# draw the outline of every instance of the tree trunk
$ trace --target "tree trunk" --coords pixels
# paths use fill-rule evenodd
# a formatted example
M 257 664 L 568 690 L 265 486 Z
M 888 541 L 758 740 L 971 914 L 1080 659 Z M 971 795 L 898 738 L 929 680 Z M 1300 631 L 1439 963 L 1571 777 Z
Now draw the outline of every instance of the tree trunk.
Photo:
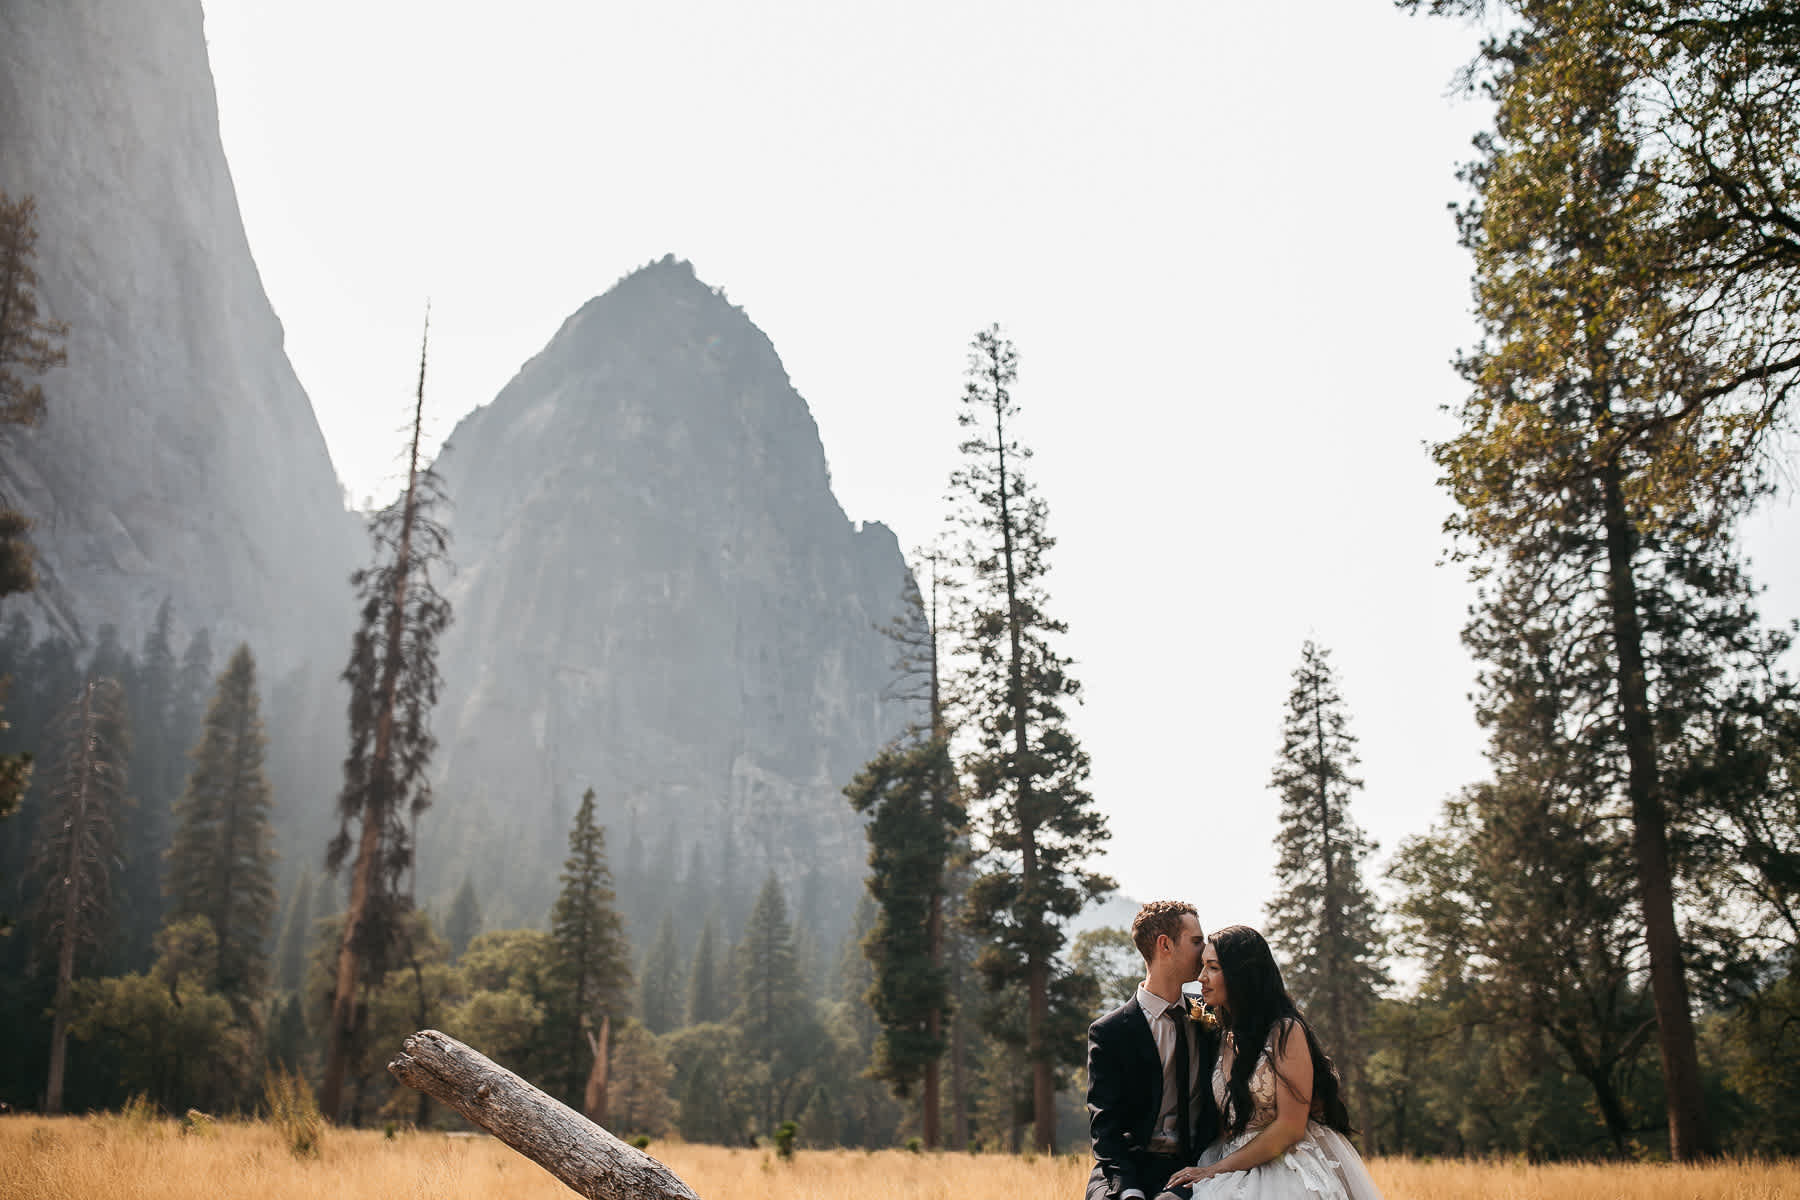
M 95 769 L 92 700 L 94 685 L 88 682 L 81 690 L 80 743 L 76 765 L 77 773 L 75 809 L 68 845 L 68 859 L 64 866 L 64 903 L 62 935 L 58 948 L 58 967 L 55 994 L 51 1051 L 45 1097 L 45 1111 L 50 1114 L 61 1114 L 65 1074 L 69 1013 L 76 946 L 80 935 L 80 915 L 87 876 L 82 869 L 82 850 L 88 828 L 87 815 Z
M 1602 472 L 1609 573 L 1609 597 L 1628 762 L 1628 791 L 1633 822 L 1633 837 L 1651 966 L 1651 988 L 1659 1029 L 1659 1044 L 1666 1090 L 1671 1157 L 1682 1161 L 1717 1154 L 1706 1114 L 1679 937 L 1675 916 L 1664 814 L 1658 788 L 1654 730 L 1650 718 L 1634 570 L 1635 532 L 1626 513 L 1619 464 L 1609 461 Z
M 966 1065 L 965 1008 L 962 1002 L 963 976 L 963 959 L 960 949 L 953 956 L 953 995 L 957 998 L 951 1014 L 951 1036 L 950 1043 L 951 1065 L 952 1149 L 965 1152 L 969 1147 L 969 1134 L 967 1104 L 967 1076 Z
M 587 1200 L 698 1200 L 693 1191 L 657 1160 L 627 1144 L 466 1045 L 433 1029 L 411 1035 L 388 1069 L 401 1083 L 432 1095 L 543 1168 Z
M 416 512 L 426 359 L 423 342 L 401 529 L 396 549 L 394 592 L 387 620 L 375 736 L 361 816 L 361 834 L 336 962 L 335 986 L 326 1065 L 319 1104 L 327 1120 L 336 1121 L 360 1008 L 356 996 L 361 928 L 381 854 L 389 809 L 403 798 L 392 794 L 392 740 L 397 694 L 404 656 L 405 615 L 411 563 L 411 540 Z
M 607 1093 L 610 1033 L 610 1014 L 603 1014 L 600 1032 L 596 1035 L 589 1029 L 585 1030 L 593 1059 L 584 1089 L 583 1106 L 587 1118 L 597 1125 L 604 1125 L 607 1118 Z

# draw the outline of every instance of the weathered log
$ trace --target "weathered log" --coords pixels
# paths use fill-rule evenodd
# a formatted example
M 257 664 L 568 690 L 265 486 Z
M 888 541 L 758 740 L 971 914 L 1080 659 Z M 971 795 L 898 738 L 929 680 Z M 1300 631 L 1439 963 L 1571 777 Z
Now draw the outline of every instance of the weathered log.
M 587 1200 L 698 1200 L 694 1193 L 659 1161 L 619 1139 L 465 1044 L 436 1030 L 422 1030 L 409 1037 L 387 1069 L 402 1083 L 433 1096 L 540 1165 Z

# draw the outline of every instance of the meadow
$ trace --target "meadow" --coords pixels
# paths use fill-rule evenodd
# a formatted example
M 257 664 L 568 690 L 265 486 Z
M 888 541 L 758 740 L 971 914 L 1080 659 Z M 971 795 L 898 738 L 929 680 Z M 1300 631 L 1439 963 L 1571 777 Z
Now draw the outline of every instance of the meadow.
M 317 1156 L 296 1157 L 273 1125 L 225 1120 L 187 1133 L 180 1122 L 107 1116 L 56 1118 L 0 1117 L 0 1200 L 90 1200 L 97 1196 L 181 1200 L 552 1200 L 574 1194 L 536 1166 L 491 1138 L 437 1134 L 329 1131 Z M 1071 1200 L 1081 1195 L 1087 1168 L 1086 1154 L 1050 1158 L 844 1150 L 800 1151 L 788 1163 L 763 1150 L 669 1143 L 650 1148 L 705 1200 L 822 1200 L 852 1196 L 876 1200 L 961 1200 L 965 1197 Z M 1698 1166 L 1380 1160 L 1370 1167 L 1388 1200 L 1769 1200 L 1800 1197 L 1800 1162 L 1732 1162 Z

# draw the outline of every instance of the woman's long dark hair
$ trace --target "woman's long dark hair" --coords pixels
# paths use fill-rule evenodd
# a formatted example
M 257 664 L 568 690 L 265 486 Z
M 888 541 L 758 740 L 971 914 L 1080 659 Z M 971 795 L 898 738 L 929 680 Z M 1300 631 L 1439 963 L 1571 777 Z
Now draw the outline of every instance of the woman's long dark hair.
M 1230 1136 L 1243 1133 L 1254 1109 L 1249 1084 L 1273 1029 L 1280 1026 L 1272 1061 L 1285 1051 L 1288 1036 L 1298 1027 L 1304 1034 L 1313 1069 L 1311 1112 L 1323 1124 L 1345 1135 L 1352 1131 L 1335 1066 L 1323 1052 L 1314 1033 L 1287 992 L 1278 967 L 1264 938 L 1254 929 L 1239 925 L 1216 931 L 1210 939 L 1222 969 L 1227 1002 L 1223 1020 L 1232 1033 L 1237 1051 L 1227 1086 Z

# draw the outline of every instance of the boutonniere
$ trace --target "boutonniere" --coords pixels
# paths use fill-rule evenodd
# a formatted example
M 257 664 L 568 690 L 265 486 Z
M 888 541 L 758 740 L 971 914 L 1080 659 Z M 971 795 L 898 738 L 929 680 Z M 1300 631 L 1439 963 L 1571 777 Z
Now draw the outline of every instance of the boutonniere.
M 1188 1010 L 1188 1016 L 1190 1021 L 1211 1033 L 1216 1033 L 1220 1024 L 1217 1015 L 1205 1005 L 1196 1003 L 1191 1005 Z

